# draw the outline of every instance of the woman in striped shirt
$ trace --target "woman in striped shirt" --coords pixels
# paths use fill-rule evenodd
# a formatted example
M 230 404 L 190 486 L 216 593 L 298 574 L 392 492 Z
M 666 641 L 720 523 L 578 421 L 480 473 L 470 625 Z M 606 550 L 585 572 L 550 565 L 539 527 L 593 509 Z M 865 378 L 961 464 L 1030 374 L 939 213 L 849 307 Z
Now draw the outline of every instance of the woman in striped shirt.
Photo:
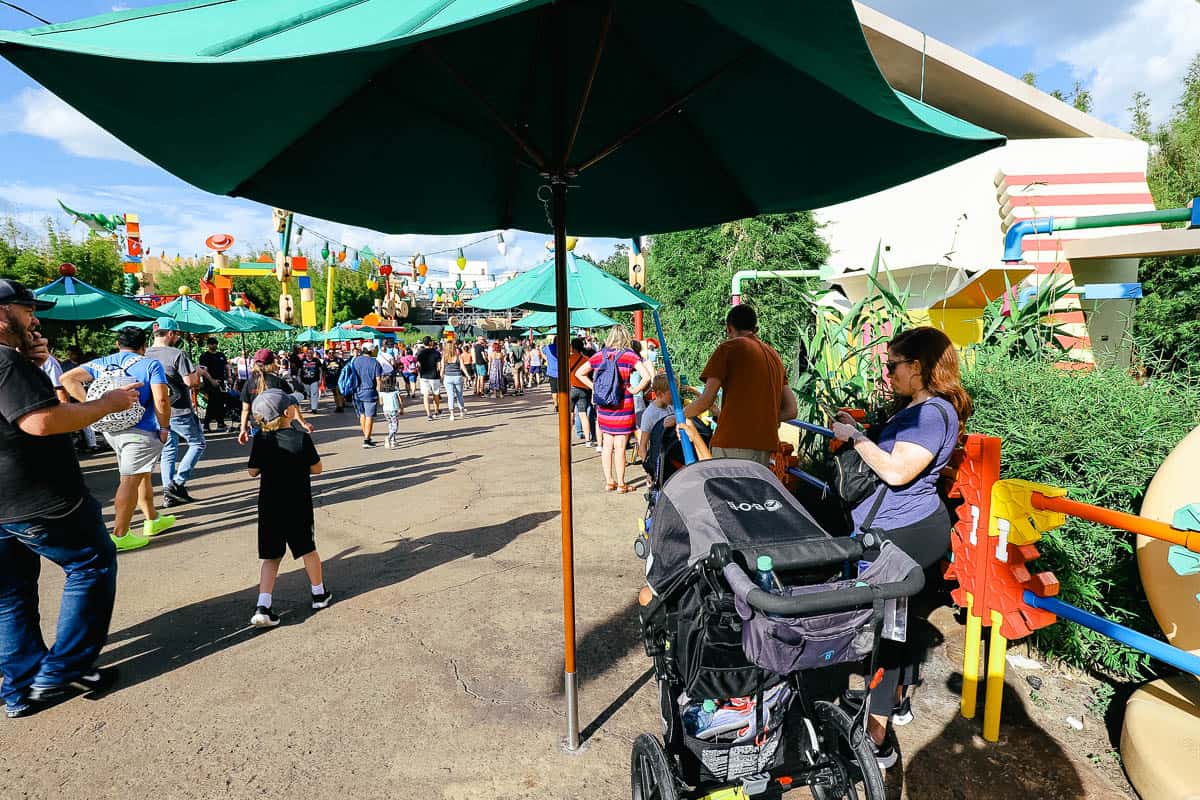
M 610 331 L 604 347 L 576 370 L 575 376 L 589 389 L 593 388 L 592 374 L 607 360 L 614 360 L 620 380 L 622 401 L 620 405 L 608 407 L 596 403 L 597 422 L 602 438 L 601 461 L 607 490 L 625 493 L 633 490 L 625 481 L 625 453 L 628 440 L 635 428 L 634 394 L 643 392 L 653 379 L 651 371 L 630 348 L 631 339 L 628 330 L 622 325 L 616 325 Z M 633 384 L 635 372 L 637 377 Z

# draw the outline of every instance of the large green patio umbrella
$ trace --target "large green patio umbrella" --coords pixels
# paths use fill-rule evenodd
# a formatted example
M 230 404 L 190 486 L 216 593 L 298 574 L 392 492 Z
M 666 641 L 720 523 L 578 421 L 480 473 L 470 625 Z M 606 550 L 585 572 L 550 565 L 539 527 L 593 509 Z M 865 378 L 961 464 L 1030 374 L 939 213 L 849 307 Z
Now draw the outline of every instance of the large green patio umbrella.
M 819 207 L 894 186 L 1001 144 L 1002 138 L 893 91 L 879 72 L 849 0 L 802 3 L 773 0 L 447 0 L 191 0 L 173 5 L 122 11 L 71 23 L 0 34 L 0 54 L 149 159 L 199 187 L 391 233 L 450 234 L 514 228 L 554 232 L 559 351 L 568 351 L 566 232 L 622 237 L 694 227 L 766 213 Z M 563 380 L 559 420 L 568 745 L 576 747 L 573 556 L 569 412 Z M 315 171 L 401 180 L 421 191 L 390 193 L 334 192 L 311 176 Z M 263 97 L 271 97 L 271 124 L 232 126 L 217 138 L 194 120 L 217 96 L 228 118 L 259 118 Z M 405 120 L 398 126 L 350 125 L 345 120 L 372 116 L 385 107 Z M 156 98 L 154 115 L 129 114 L 129 86 Z
M 583 329 L 609 327 L 616 325 L 617 321 L 594 309 L 573 310 L 570 315 L 570 323 L 572 328 Z M 541 329 L 556 326 L 556 316 L 554 312 L 548 311 L 536 311 L 515 322 L 513 327 L 523 329 Z
M 566 255 L 567 281 L 567 306 L 579 310 L 610 309 L 657 308 L 658 303 L 592 264 L 568 251 Z M 541 310 L 554 310 L 556 301 L 555 262 L 553 257 L 538 266 L 526 271 L 469 301 L 467 305 L 475 308 L 496 310 L 520 307 Z M 615 324 L 610 320 L 607 325 Z
M 135 301 L 93 286 L 73 276 L 64 276 L 43 287 L 33 291 L 37 298 L 56 301 L 54 307 L 37 313 L 40 319 L 67 322 L 127 320 L 152 320 L 160 316 L 156 311 Z

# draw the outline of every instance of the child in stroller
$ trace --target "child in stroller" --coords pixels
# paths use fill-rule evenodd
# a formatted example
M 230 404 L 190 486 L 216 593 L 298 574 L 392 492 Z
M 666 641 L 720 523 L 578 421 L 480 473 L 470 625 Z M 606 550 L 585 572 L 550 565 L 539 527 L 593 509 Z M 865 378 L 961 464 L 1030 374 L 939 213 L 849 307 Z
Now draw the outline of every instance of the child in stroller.
M 660 487 L 650 534 L 645 599 L 640 614 L 643 642 L 659 683 L 664 741 L 645 733 L 634 742 L 631 767 L 634 799 L 775 797 L 793 786 L 807 785 L 818 800 L 884 797 L 882 777 L 871 748 L 861 710 L 854 718 L 814 690 L 824 667 L 873 658 L 880 636 L 897 635 L 903 609 L 894 600 L 920 592 L 924 580 L 922 570 L 897 547 L 885 546 L 877 560 L 855 578 L 842 579 L 845 564 L 856 564 L 863 550 L 857 540 L 829 536 L 766 467 L 747 461 L 720 458 L 688 466 Z M 836 686 L 823 696 L 833 698 Z

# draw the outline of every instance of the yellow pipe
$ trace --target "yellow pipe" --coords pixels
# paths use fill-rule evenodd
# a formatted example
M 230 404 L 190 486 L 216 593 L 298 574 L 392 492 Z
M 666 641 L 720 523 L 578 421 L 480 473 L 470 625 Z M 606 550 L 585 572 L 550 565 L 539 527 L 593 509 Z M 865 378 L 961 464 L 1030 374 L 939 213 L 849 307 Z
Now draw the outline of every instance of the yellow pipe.
M 974 719 L 977 707 L 977 692 L 979 680 L 979 666 L 982 631 L 981 619 L 973 611 L 974 598 L 972 594 L 967 592 L 967 611 L 964 649 L 963 682 L 961 700 L 961 715 L 967 719 Z
M 326 272 L 327 284 L 326 289 L 325 330 L 331 330 L 333 325 L 333 298 L 334 270 L 332 263 L 326 264 Z
M 1000 723 L 1005 674 L 1007 641 L 1000 631 L 1004 617 L 997 611 L 991 611 L 991 629 L 988 654 L 986 691 L 983 730 L 984 739 L 991 742 L 997 742 L 999 738 Z

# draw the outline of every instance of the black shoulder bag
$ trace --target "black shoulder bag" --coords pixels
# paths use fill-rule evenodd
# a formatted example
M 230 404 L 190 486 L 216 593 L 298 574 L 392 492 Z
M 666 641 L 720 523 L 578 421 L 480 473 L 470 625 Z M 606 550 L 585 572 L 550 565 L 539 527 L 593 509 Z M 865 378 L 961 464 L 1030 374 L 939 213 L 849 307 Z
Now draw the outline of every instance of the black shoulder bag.
M 833 457 L 834 479 L 835 489 L 844 502 L 853 508 L 875 493 L 876 498 L 868 514 L 859 527 L 863 533 L 869 531 L 881 506 L 888 487 L 869 466 L 854 448 L 850 446 L 841 448 Z M 947 436 L 949 433 L 949 421 L 947 413 L 942 406 L 934 405 L 943 418 Z

